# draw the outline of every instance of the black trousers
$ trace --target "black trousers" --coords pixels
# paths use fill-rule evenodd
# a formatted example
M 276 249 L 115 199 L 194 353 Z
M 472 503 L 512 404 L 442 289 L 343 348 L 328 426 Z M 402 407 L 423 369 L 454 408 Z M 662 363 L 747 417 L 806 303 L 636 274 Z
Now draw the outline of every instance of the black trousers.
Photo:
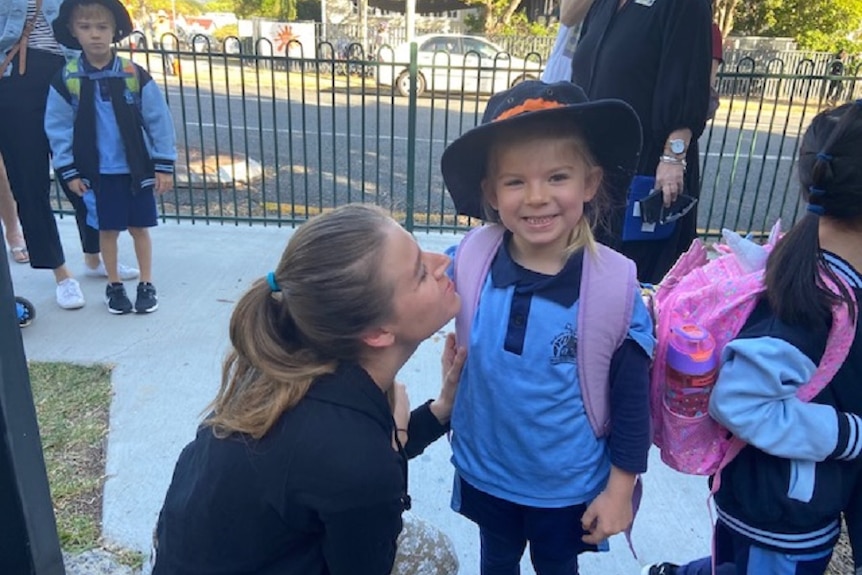
M 27 70 L 23 76 L 19 74 L 19 59 L 13 61 L 11 75 L 0 79 L 0 151 L 5 163 L 12 192 L 18 205 L 18 213 L 30 256 L 30 267 L 41 269 L 55 269 L 66 263 L 50 201 L 49 144 L 44 131 L 44 122 L 47 96 L 51 78 L 64 63 L 64 57 L 31 48 L 27 54 Z

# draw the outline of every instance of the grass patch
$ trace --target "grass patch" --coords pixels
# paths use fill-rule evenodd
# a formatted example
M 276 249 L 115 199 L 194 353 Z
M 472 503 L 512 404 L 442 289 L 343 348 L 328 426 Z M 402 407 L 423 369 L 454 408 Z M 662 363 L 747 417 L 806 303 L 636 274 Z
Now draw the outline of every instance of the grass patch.
M 105 464 L 105 451 L 109 420 L 109 410 L 111 397 L 110 370 L 107 366 L 83 366 L 64 363 L 42 363 L 32 362 L 29 366 L 31 383 L 61 547 L 67 552 L 76 553 L 100 546 L 102 502 Z

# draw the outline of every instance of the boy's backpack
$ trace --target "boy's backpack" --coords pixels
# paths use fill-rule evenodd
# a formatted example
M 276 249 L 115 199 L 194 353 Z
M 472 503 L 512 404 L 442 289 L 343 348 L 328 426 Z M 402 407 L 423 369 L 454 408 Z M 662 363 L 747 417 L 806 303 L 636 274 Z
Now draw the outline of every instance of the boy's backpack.
M 590 424 L 597 437 L 607 436 L 610 428 L 609 387 L 608 383 L 611 359 L 615 351 L 627 336 L 633 310 L 633 295 L 637 289 L 636 270 L 634 263 L 624 256 L 598 243 L 597 254 L 585 250 L 579 300 L 577 334 L 577 366 L 581 392 Z M 462 240 L 456 251 L 454 265 L 454 279 L 461 298 L 461 308 L 456 317 L 456 332 L 460 345 L 468 346 L 473 318 L 477 309 L 481 292 L 492 262 L 503 240 L 505 228 L 497 223 L 473 229 Z
M 77 110 L 78 103 L 80 99 L 81 87 L 81 78 L 86 77 L 92 78 L 96 75 L 103 77 L 123 77 L 126 85 L 127 96 L 133 99 L 136 106 L 140 107 L 140 101 L 141 87 L 138 69 L 132 61 L 118 55 L 116 56 L 120 63 L 120 70 L 107 69 L 91 74 L 83 72 L 81 68 L 80 58 L 73 58 L 67 61 L 63 69 L 63 82 L 71 98 L 73 107 Z
M 675 327 L 694 321 L 713 336 L 717 354 L 738 335 L 766 289 L 764 281 L 766 260 L 779 235 L 779 224 L 775 225 L 766 245 L 760 246 L 725 229 L 723 233 L 727 246 L 722 246 L 723 256 L 709 260 L 706 248 L 700 240 L 695 240 L 687 252 L 682 255 L 658 287 L 653 298 L 654 316 L 656 320 L 657 348 L 651 376 L 650 395 L 653 441 L 660 450 L 662 460 L 672 468 L 684 473 L 700 475 L 714 475 L 713 492 L 718 489 L 721 470 L 747 445 L 706 414 L 688 417 L 673 413 L 664 402 L 667 380 L 667 357 L 670 335 Z M 824 355 L 812 379 L 797 390 L 797 397 L 803 401 L 810 401 L 830 382 L 846 358 L 853 340 L 855 319 L 850 317 L 845 305 L 833 307 L 833 320 Z M 828 285 L 834 287 L 830 278 L 823 276 Z

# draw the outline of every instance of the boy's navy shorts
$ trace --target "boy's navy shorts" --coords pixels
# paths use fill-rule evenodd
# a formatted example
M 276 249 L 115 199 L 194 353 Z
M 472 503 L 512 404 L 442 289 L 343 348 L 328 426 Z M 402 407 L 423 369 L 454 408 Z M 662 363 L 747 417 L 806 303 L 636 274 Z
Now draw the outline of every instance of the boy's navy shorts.
M 153 227 L 157 225 L 157 208 L 152 186 L 142 189 L 137 189 L 133 195 L 131 177 L 127 174 L 119 175 L 101 174 L 98 189 L 94 189 L 95 194 L 99 228 L 100 231 L 124 231 L 130 227 L 139 228 Z

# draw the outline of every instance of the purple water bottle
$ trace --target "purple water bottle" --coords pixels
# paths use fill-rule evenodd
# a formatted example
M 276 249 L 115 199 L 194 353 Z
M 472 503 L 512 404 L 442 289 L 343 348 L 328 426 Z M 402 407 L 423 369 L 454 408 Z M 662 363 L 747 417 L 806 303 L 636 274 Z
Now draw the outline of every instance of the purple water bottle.
M 667 381 L 665 401 L 669 409 L 676 414 L 691 417 L 707 414 L 710 394 L 717 377 L 718 363 L 715 340 L 707 330 L 695 323 L 683 323 L 672 328 L 667 353 Z

